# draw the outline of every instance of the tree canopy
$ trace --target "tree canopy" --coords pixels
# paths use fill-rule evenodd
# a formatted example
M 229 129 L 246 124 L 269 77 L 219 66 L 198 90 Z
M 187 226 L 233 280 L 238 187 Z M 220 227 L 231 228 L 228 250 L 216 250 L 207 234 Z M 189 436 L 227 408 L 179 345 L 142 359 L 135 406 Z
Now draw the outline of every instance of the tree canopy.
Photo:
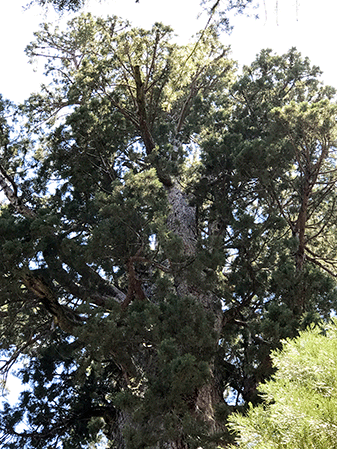
M 134 28 L 116 16 L 105 19 L 83 14 L 71 20 L 64 31 L 45 23 L 27 48 L 28 57 L 43 59 L 48 83 L 18 107 L 1 98 L 0 144 L 1 148 L 0 186 L 5 197 L 0 213 L 0 330 L 1 370 L 4 374 L 20 360 L 19 377 L 26 386 L 17 405 L 6 404 L 0 414 L 0 439 L 3 449 L 88 448 L 104 437 L 106 446 L 120 449 L 161 448 L 175 449 L 224 447 L 234 441 L 228 429 L 227 418 L 234 411 L 262 401 L 257 386 L 272 375 L 271 351 L 280 347 L 282 338 L 294 337 L 309 324 L 327 320 L 336 308 L 336 107 L 333 89 L 319 82 L 320 70 L 293 48 L 280 57 L 265 49 L 239 77 L 213 26 L 197 35 L 197 44 L 176 45 L 170 28 L 158 23 L 149 30 Z
M 85 4 L 85 0 L 32 0 L 34 1 L 42 6 L 47 6 L 45 5 L 51 4 L 55 9 L 60 11 L 65 10 L 70 10 L 75 11 L 81 8 Z M 209 4 L 212 10 L 216 9 L 221 3 L 225 3 L 226 9 L 235 9 L 239 11 L 243 10 L 247 4 L 251 3 L 254 0 L 242 0 L 238 1 L 234 0 L 227 0 L 224 2 L 220 0 L 201 0 L 200 3 L 205 5 Z M 141 0 L 135 0 L 135 3 L 137 3 Z
M 228 14 L 231 10 L 237 13 L 241 13 L 246 10 L 246 8 L 252 4 L 256 6 L 259 4 L 253 0 L 199 0 L 201 7 L 206 10 L 209 16 L 209 22 L 216 17 L 219 25 L 221 24 L 226 30 L 230 29 Z M 58 12 L 68 11 L 72 11 L 74 12 L 79 10 L 86 4 L 86 0 L 31 0 L 30 5 L 35 3 L 43 7 L 50 5 Z M 135 3 L 141 3 L 140 0 L 134 0 Z M 112 2 L 114 0 L 104 0 Z
M 45 6 L 50 5 L 54 7 L 54 9 L 60 12 L 63 11 L 77 11 L 82 7 L 85 5 L 85 0 L 34 0 L 29 3 L 31 4 L 35 3 L 40 5 L 44 7 Z

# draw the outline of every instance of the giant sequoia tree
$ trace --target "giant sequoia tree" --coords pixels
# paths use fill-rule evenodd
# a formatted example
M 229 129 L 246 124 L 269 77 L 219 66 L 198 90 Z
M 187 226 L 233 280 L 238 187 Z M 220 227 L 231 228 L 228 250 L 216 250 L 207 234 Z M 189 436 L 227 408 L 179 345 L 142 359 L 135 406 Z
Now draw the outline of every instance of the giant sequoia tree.
M 0 296 L 2 371 L 6 372 L 16 360 L 21 360 L 20 377 L 27 387 L 16 406 L 5 405 L 0 422 L 0 440 L 3 448 L 87 447 L 104 434 L 109 448 L 182 448 L 226 446 L 232 439 L 225 426 L 228 413 L 250 401 L 258 401 L 257 384 L 272 373 L 270 350 L 278 347 L 282 338 L 296 335 L 299 329 L 320 318 L 328 318 L 331 310 L 336 308 L 335 268 L 336 186 L 334 153 L 336 108 L 332 102 L 333 90 L 319 85 L 319 71 L 294 50 L 279 58 L 265 50 L 239 80 L 234 79 L 233 64 L 211 28 L 201 34 L 197 45 L 181 46 L 172 43 L 170 29 L 158 23 L 151 30 L 135 29 L 116 18 L 105 20 L 83 15 L 69 23 L 67 31 L 54 30 L 46 24 L 26 50 L 31 58 L 43 58 L 50 82 L 17 110 L 2 100 L 0 185 L 7 200 L 1 209 L 0 222 L 1 279 Z

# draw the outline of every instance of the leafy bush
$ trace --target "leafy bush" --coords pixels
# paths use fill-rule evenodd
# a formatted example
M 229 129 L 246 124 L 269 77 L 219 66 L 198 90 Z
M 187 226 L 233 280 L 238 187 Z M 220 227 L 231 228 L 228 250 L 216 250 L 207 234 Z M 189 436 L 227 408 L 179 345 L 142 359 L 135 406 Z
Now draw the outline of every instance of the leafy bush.
M 266 449 L 327 449 L 336 447 L 337 436 L 337 320 L 323 330 L 317 326 L 301 333 L 298 338 L 285 340 L 282 351 L 275 351 L 272 355 L 273 361 L 277 371 L 272 379 L 261 386 L 259 390 L 264 396 L 265 402 L 255 407 L 250 404 L 246 415 L 234 414 L 230 419 L 232 429 L 238 433 L 237 444 L 243 448 Z

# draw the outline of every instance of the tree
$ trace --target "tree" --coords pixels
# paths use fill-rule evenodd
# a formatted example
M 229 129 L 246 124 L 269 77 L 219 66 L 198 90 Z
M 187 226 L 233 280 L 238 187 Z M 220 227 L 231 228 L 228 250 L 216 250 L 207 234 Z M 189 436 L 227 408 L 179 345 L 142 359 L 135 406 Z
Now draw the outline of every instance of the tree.
M 265 403 L 255 407 L 251 405 L 246 415 L 235 414 L 230 417 L 232 427 L 238 434 L 237 447 L 248 448 L 253 446 L 258 449 L 277 448 L 304 448 L 326 449 L 335 447 L 337 438 L 336 429 L 336 418 L 337 404 L 335 399 L 337 374 L 336 359 L 336 322 L 323 328 L 316 327 L 301 333 L 296 339 L 284 341 L 282 350 L 273 353 L 272 358 L 277 371 L 272 380 L 261 385 L 259 389 L 265 398 Z
M 200 4 L 207 12 L 209 18 L 206 29 L 215 18 L 219 27 L 221 26 L 228 31 L 231 29 L 230 22 L 228 15 L 233 10 L 237 13 L 241 14 L 252 4 L 254 4 L 254 0 L 227 0 L 223 1 L 219 0 L 200 0 Z M 30 4 L 36 3 L 43 7 L 50 5 L 58 12 L 69 11 L 79 11 L 85 4 L 87 0 L 32 0 Z M 141 0 L 135 0 L 135 3 L 139 3 Z
M 220 0 L 203 0 L 199 3 L 206 5 L 210 5 L 210 12 L 212 13 L 221 6 L 223 10 L 229 10 L 234 9 L 238 11 L 238 12 L 242 12 L 248 4 L 249 4 L 254 0 L 242 0 L 238 1 L 228 0 L 225 1 L 225 7 Z M 68 10 L 75 11 L 79 10 L 85 4 L 85 0 L 32 0 L 32 2 L 35 2 L 43 6 L 50 4 L 58 11 Z M 135 0 L 135 3 L 137 3 L 141 0 Z
M 104 433 L 111 448 L 182 448 L 226 446 L 233 439 L 226 427 L 226 417 L 244 401 L 258 401 L 257 384 L 272 374 L 270 350 L 280 346 L 280 339 L 296 335 L 299 329 L 336 309 L 336 291 L 332 259 L 334 243 L 335 209 L 329 198 L 334 196 L 334 107 L 331 89 L 320 86 L 317 71 L 294 50 L 279 58 L 264 51 L 250 69 L 234 83 L 233 65 L 211 26 L 199 35 L 197 45 L 179 46 L 171 42 L 172 30 L 158 23 L 151 30 L 135 29 L 117 18 L 95 19 L 89 13 L 72 20 L 64 32 L 45 24 L 26 51 L 31 58 L 43 58 L 50 82 L 16 111 L 22 114 L 17 124 L 12 124 L 10 104 L 2 102 L 0 185 L 7 199 L 0 216 L 1 288 L 0 302 L 3 372 L 22 356 L 21 380 L 28 385 L 17 406 L 6 405 L 1 415 L 1 441 L 3 448 L 87 447 Z M 292 235 L 294 218 L 302 211 L 303 161 L 297 156 L 303 137 L 302 124 L 310 130 L 309 146 L 305 150 L 309 169 L 320 167 L 313 177 L 307 203 L 314 212 L 304 222 L 304 237 L 311 235 L 319 244 L 315 255 L 306 241 L 306 257 L 299 268 L 297 261 L 301 242 Z M 328 261 L 321 261 L 328 244 L 332 249 Z M 17 138 L 15 133 L 24 121 Z
M 248 11 L 251 6 L 256 9 L 260 6 L 258 1 L 253 0 L 200 0 L 200 5 L 207 13 L 209 18 L 207 23 L 206 28 L 213 22 L 215 21 L 218 27 L 221 27 L 227 31 L 231 31 L 232 29 L 231 21 L 229 17 L 233 11 L 237 14 L 241 14 Z M 86 4 L 86 0 L 31 0 L 30 6 L 34 3 L 38 4 L 43 7 L 50 5 L 58 12 L 69 11 L 78 11 Z M 275 7 L 276 13 L 278 16 L 278 0 L 275 0 Z M 296 7 L 297 13 L 299 8 L 298 0 L 296 0 Z M 267 17 L 266 5 L 264 3 L 265 14 Z M 140 3 L 140 0 L 135 0 L 135 3 Z M 255 14 L 255 19 L 259 16 Z
M 43 7 L 44 7 L 49 4 L 53 6 L 55 10 L 60 12 L 65 11 L 77 11 L 82 7 L 84 6 L 85 2 L 85 0 L 34 0 L 29 3 L 29 7 L 30 6 L 34 3 L 38 4 Z
M 29 7 L 30 6 L 34 3 L 38 4 L 43 7 L 50 5 L 57 11 L 59 12 L 68 11 L 72 11 L 74 12 L 79 10 L 86 4 L 85 0 L 33 0 L 29 3 Z
M 320 317 L 329 319 L 331 309 L 336 307 L 335 285 L 336 259 L 334 254 L 336 177 L 335 173 L 335 104 L 330 102 L 335 90 L 320 85 L 318 80 L 319 70 L 292 48 L 285 56 L 274 56 L 270 50 L 262 51 L 251 67 L 245 67 L 243 76 L 231 87 L 233 107 L 231 115 L 219 105 L 212 120 L 212 129 L 203 140 L 203 172 L 195 194 L 203 206 L 200 216 L 216 230 L 209 238 L 211 249 L 224 243 L 227 250 L 221 254 L 224 278 L 230 290 L 227 294 L 230 305 L 223 317 L 234 325 L 228 326 L 222 342 L 228 384 L 236 391 L 238 400 L 255 401 L 256 387 L 264 378 L 272 373 L 270 349 L 278 348 L 281 339 L 296 336 L 299 329 Z M 224 99 L 220 97 L 219 102 L 224 104 Z
M 202 115 L 212 106 L 206 95 L 214 88 L 227 88 L 233 65 L 211 31 L 204 33 L 197 49 L 170 44 L 171 30 L 157 23 L 150 31 L 132 29 L 114 17 L 106 21 L 86 15 L 72 21 L 67 31 L 52 33 L 46 25 L 28 49 L 30 56 L 43 55 L 47 58 L 46 70 L 53 75 L 53 85 L 44 86 L 42 93 L 31 97 L 25 106 L 30 128 L 47 120 L 40 145 L 31 160 L 27 154 L 25 169 L 30 173 L 19 186 L 3 172 L 2 178 L 10 204 L 4 209 L 3 260 L 9 262 L 3 268 L 3 333 L 15 328 L 16 341 L 11 340 L 3 347 L 12 352 L 7 364 L 28 347 L 33 362 L 21 376 L 36 385 L 37 390 L 22 397 L 22 406 L 34 412 L 29 423 L 31 429 L 16 437 L 22 447 L 43 447 L 61 437 L 75 448 L 88 438 L 88 427 L 95 418 L 104 418 L 105 434 L 120 447 L 150 445 L 162 442 L 171 446 L 187 446 L 186 434 L 192 439 L 209 428 L 213 434 L 219 427 L 214 418 L 214 404 L 219 401 L 212 365 L 221 324 L 221 303 L 207 287 L 206 275 L 201 272 L 196 280 L 192 281 L 197 264 L 197 237 L 196 212 L 178 181 L 183 182 L 186 153 L 184 146 L 201 126 Z M 15 432 L 14 423 L 21 417 L 6 410 L 5 429 L 7 435 Z M 195 100 L 205 95 L 204 112 L 195 110 Z M 33 357 L 34 346 L 46 347 L 43 357 Z M 48 385 L 61 367 L 63 382 Z M 106 376 L 109 388 L 98 386 L 97 376 Z M 96 390 L 83 402 L 89 391 L 88 380 Z M 61 111 L 68 116 L 60 121 Z M 86 430 L 77 429 L 77 422 Z M 18 302 L 10 301 L 14 294 Z

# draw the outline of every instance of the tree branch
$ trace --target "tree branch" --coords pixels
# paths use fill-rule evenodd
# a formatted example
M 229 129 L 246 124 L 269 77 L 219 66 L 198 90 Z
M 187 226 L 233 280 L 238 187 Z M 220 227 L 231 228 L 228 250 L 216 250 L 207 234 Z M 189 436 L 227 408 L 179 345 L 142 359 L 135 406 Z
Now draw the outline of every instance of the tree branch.
M 336 278 L 337 276 L 337 274 L 335 273 L 331 270 L 322 264 L 322 263 L 315 259 L 307 255 L 306 254 L 306 259 L 319 267 L 323 270 L 325 271 L 333 277 Z
M 136 98 L 138 110 L 139 123 L 139 127 L 146 150 L 147 155 L 151 154 L 155 147 L 155 143 L 153 139 L 152 135 L 148 126 L 146 108 L 145 90 L 145 86 L 143 82 L 141 76 L 140 67 L 141 66 L 137 65 L 133 67 L 134 71 L 134 77 L 136 85 Z
M 122 309 L 126 309 L 128 305 L 132 302 L 133 299 L 145 300 L 146 298 L 145 294 L 142 288 L 142 284 L 141 280 L 136 277 L 136 274 L 134 264 L 137 260 L 138 262 L 142 249 L 141 247 L 136 253 L 135 256 L 130 257 L 127 262 L 128 281 L 129 281 L 127 294 L 122 304 Z
M 83 319 L 72 309 L 66 306 L 59 304 L 58 300 L 43 278 L 39 276 L 35 276 L 30 272 L 22 277 L 22 281 L 25 286 L 39 298 L 49 313 L 53 315 L 57 323 L 62 330 L 70 334 L 74 334 L 74 329 L 82 323 Z
M 22 199 L 18 197 L 17 190 L 17 186 L 14 181 L 5 171 L 0 164 L 0 188 L 4 193 L 6 197 L 17 213 L 33 219 L 36 215 L 34 211 L 22 203 Z

